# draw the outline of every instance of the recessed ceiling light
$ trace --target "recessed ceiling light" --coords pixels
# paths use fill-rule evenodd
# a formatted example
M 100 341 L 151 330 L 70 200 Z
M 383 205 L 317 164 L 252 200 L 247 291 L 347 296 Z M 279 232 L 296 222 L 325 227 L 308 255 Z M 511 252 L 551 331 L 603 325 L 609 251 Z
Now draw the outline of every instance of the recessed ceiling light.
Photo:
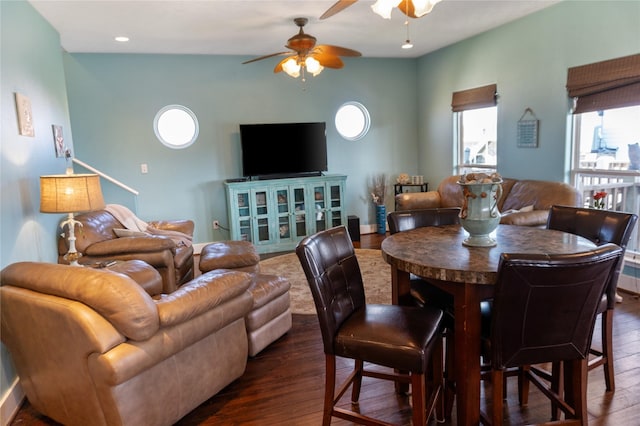
M 115 41 L 122 42 L 127 42 L 129 41 L 129 37 L 123 36 L 117 36 L 116 38 L 115 36 Z

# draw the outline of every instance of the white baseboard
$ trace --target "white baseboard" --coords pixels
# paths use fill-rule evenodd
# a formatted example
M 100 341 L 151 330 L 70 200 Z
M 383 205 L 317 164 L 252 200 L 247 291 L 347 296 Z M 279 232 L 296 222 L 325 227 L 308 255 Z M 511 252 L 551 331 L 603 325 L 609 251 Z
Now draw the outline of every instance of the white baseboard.
M 9 425 L 11 421 L 15 416 L 19 410 L 22 403 L 24 401 L 25 395 L 17 377 L 0 400 L 0 425 L 5 426 Z

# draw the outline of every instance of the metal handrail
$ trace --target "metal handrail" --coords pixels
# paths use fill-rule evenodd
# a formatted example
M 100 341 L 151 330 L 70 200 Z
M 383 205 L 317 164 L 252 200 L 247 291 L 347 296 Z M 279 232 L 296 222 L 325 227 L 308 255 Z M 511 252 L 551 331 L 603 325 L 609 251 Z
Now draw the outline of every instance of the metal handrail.
M 96 169 L 84 162 L 74 157 L 72 160 L 75 163 L 99 175 L 105 179 L 109 181 L 131 193 L 137 196 L 139 193 L 138 191 L 109 176 L 102 172 Z

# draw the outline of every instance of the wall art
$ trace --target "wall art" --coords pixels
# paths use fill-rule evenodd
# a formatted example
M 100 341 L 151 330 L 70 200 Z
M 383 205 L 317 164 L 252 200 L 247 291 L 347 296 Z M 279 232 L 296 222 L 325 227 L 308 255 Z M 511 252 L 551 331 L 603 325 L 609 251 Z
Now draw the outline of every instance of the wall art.
M 19 134 L 25 136 L 34 137 L 35 135 L 31 105 L 29 98 L 21 94 L 16 92 L 15 97 L 17 114 L 18 118 Z
M 65 151 L 66 151 L 64 143 L 63 131 L 62 126 L 58 125 L 52 125 L 54 145 L 56 157 L 60 158 L 65 156 Z

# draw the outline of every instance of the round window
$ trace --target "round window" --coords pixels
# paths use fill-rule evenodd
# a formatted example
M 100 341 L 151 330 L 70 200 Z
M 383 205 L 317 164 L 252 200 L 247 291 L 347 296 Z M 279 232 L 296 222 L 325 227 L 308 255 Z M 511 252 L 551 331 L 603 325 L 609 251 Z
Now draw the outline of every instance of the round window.
M 191 110 L 181 105 L 168 105 L 159 110 L 154 119 L 154 131 L 158 139 L 166 146 L 170 148 L 177 149 L 185 148 L 194 143 L 198 136 L 199 128 L 197 118 Z
M 358 140 L 366 135 L 370 126 L 370 116 L 368 111 L 365 106 L 357 102 L 345 102 L 338 110 L 335 116 L 335 123 L 337 131 L 344 139 L 353 141 Z

